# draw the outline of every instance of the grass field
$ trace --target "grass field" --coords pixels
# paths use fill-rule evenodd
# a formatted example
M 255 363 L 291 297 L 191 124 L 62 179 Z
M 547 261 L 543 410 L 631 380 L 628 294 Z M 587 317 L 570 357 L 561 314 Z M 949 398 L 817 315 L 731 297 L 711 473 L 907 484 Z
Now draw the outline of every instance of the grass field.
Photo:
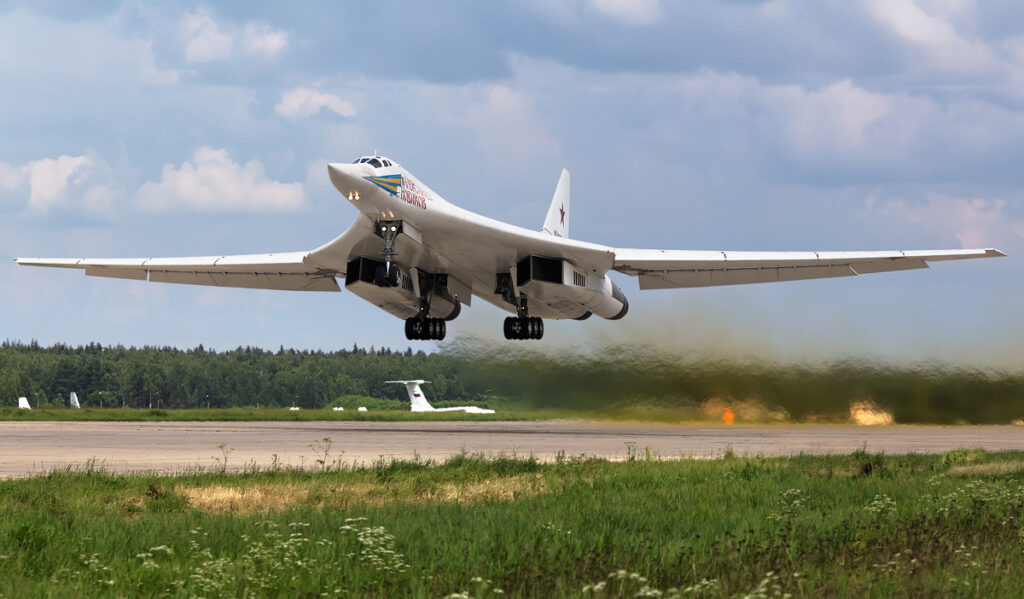
M 443 463 L 395 462 L 354 469 L 324 457 L 317 472 L 274 468 L 242 474 L 196 472 L 178 477 L 116 476 L 92 469 L 0 482 L 0 594 L 6 597 L 154 596 L 244 597 L 248 596 L 583 597 L 684 596 L 706 597 L 933 596 L 1024 596 L 1024 454 L 960 450 L 941 456 L 882 456 L 859 452 L 845 456 L 665 461 L 646 459 L 642 451 L 624 463 L 570 457 L 546 464 L 530 459 L 457 456 Z

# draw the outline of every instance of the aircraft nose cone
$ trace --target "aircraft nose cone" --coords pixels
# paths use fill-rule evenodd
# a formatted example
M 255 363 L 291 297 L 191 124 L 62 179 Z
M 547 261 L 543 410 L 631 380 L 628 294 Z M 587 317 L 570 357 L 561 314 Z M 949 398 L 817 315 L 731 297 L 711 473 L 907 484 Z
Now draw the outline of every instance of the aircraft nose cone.
M 365 188 L 365 181 L 363 177 L 368 175 L 363 165 L 340 163 L 328 163 L 328 170 L 329 178 L 337 190 L 347 197 L 354 192 L 362 192 Z

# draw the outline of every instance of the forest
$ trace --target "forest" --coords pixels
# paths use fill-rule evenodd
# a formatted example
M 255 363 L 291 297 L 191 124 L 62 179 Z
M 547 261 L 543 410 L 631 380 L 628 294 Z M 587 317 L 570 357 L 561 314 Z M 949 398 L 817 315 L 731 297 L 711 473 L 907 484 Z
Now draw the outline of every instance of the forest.
M 353 347 L 349 350 L 321 351 L 243 347 L 222 352 L 198 348 L 42 345 L 7 340 L 0 345 L 0 406 L 14 407 L 23 395 L 36 407 L 66 406 L 69 392 L 75 391 L 84 407 L 119 407 L 165 409 L 299 406 L 304 409 L 362 405 L 375 409 L 409 409 L 405 387 L 381 383 L 389 379 L 424 379 L 432 383 L 424 390 L 435 407 L 474 404 L 500 409 L 597 418 L 677 420 L 718 420 L 724 407 L 731 407 L 741 422 L 846 422 L 853 404 L 868 402 L 891 414 L 897 423 L 933 423 L 1024 424 L 1024 372 L 970 369 L 942 363 L 893 364 L 853 358 L 817 364 L 742 361 L 668 355 L 651 346 L 631 344 L 551 354 L 536 349 L 468 343 L 445 343 L 436 352 Z
M 455 365 L 451 358 L 435 353 L 358 348 L 330 352 L 281 349 L 275 352 L 249 346 L 222 352 L 206 350 L 202 345 L 185 350 L 168 347 L 129 347 L 92 344 L 73 347 L 61 344 L 44 347 L 35 342 L 23 343 L 7 340 L 0 347 L 0 405 L 16 405 L 17 396 L 26 396 L 34 407 L 66 406 L 70 392 L 75 390 L 83 406 L 96 407 L 179 408 L 284 407 L 294 405 L 306 409 L 328 407 L 347 395 L 392 400 L 396 408 L 407 404 L 406 392 L 403 386 L 382 384 L 386 379 L 421 378 L 431 381 L 431 394 L 449 401 L 479 399 L 469 394 L 454 373 Z

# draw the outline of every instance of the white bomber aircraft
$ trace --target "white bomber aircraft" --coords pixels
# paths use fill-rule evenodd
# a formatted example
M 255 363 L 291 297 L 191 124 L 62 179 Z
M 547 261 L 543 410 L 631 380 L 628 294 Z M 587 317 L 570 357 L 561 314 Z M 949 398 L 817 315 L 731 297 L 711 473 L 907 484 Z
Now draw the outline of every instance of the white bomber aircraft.
M 346 289 L 404 321 L 408 339 L 444 339 L 447 325 L 476 296 L 514 315 L 503 322 L 506 339 L 540 339 L 544 333 L 543 319 L 623 318 L 629 309 L 626 296 L 606 275 L 613 270 L 638 278 L 640 290 L 713 286 L 811 279 L 926 268 L 933 261 L 1004 256 L 995 248 L 924 251 L 801 252 L 704 251 L 615 248 L 569 238 L 570 176 L 563 169 L 541 231 L 532 231 L 481 216 L 447 202 L 399 164 L 383 156 L 365 156 L 350 164 L 332 163 L 327 166 L 331 183 L 360 212 L 354 223 L 337 238 L 311 251 L 246 255 L 173 258 L 92 259 L 16 258 L 17 264 L 84 269 L 85 275 L 200 285 L 304 291 L 340 291 L 336 278 L 343 277 Z

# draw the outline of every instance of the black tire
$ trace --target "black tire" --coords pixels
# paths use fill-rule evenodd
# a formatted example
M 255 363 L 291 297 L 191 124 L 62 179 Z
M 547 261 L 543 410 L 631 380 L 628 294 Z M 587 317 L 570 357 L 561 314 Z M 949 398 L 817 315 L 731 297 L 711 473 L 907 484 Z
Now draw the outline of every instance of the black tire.
M 537 334 L 536 339 L 542 339 L 544 334 L 544 324 L 543 319 L 537 317 Z
M 405 334 L 407 339 L 412 340 L 416 339 L 415 330 L 415 318 L 408 318 L 405 322 Z
M 437 338 L 437 340 L 443 340 L 446 335 L 446 322 L 442 319 L 438 319 L 439 331 Z
M 387 281 L 388 286 L 393 287 L 397 287 L 401 285 L 401 275 L 398 266 L 394 264 L 392 264 L 390 269 L 387 274 Z
M 503 328 L 505 339 L 508 340 L 513 340 L 512 321 L 512 317 L 505 317 L 504 322 Z

